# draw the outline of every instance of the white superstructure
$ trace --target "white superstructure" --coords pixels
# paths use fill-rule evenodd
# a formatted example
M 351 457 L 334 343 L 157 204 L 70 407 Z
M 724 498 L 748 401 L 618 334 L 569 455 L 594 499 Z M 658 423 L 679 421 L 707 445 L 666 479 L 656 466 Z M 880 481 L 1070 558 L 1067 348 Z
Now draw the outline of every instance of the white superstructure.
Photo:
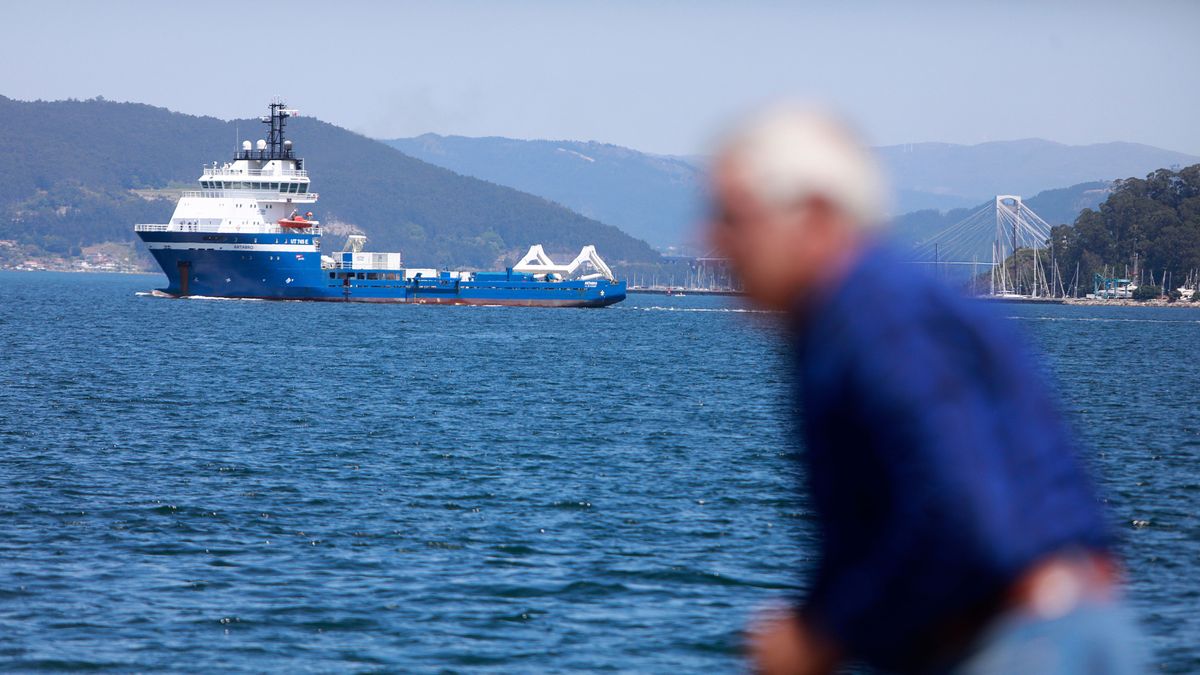
M 288 239 L 288 250 L 319 251 L 320 226 L 309 209 L 318 199 L 318 194 L 312 191 L 308 172 L 303 169 L 303 160 L 294 155 L 291 140 L 283 140 L 283 129 L 286 119 L 298 113 L 278 102 L 271 104 L 271 116 L 260 118 L 270 126 L 270 137 L 256 142 L 244 141 L 233 161 L 204 167 L 198 180 L 200 189 L 182 193 L 169 223 L 162 224 L 137 224 L 134 231 L 230 234 L 304 234 L 304 245 Z M 188 241 L 148 242 L 149 248 L 211 247 L 212 241 Z

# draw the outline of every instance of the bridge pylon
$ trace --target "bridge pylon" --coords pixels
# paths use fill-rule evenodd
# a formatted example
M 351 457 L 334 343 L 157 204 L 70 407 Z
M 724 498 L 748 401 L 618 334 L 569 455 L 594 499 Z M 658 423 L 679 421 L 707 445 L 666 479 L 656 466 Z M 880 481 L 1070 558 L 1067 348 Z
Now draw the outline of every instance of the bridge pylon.
M 912 250 L 912 263 L 933 264 L 939 271 L 952 266 L 990 267 L 991 293 L 995 295 L 1030 294 L 1036 296 L 1048 291 L 1039 261 L 1040 253 L 1049 243 L 1051 226 L 1027 205 L 1020 195 L 997 194 L 993 200 L 952 225 L 916 243 Z M 1034 260 L 1032 278 L 1026 265 L 1022 267 L 1015 256 L 1016 251 L 1031 249 Z M 973 271 L 972 278 L 979 276 Z

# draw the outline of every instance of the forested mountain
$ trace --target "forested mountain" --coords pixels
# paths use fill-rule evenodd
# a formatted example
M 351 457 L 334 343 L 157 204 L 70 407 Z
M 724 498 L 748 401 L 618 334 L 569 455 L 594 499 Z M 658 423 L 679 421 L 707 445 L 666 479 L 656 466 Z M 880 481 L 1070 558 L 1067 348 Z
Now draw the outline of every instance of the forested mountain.
M 1078 263 L 1080 286 L 1088 286 L 1095 273 L 1125 276 L 1126 270 L 1138 281 L 1153 279 L 1159 282 L 1167 275 L 1175 287 L 1200 270 L 1200 163 L 1177 171 L 1164 169 L 1153 172 L 1143 179 L 1118 180 L 1107 199 L 1098 208 L 1084 210 L 1072 224 L 1053 228 L 1052 238 L 1059 265 L 1066 275 L 1072 275 Z
M 165 222 L 173 208 L 173 199 L 155 199 L 155 193 L 135 190 L 194 185 L 203 164 L 230 159 L 239 139 L 261 138 L 264 126 L 256 119 L 227 121 L 186 115 L 146 105 L 95 100 L 82 101 L 24 102 L 0 97 L 0 236 L 62 255 L 94 242 L 133 240 L 134 222 Z M 423 265 L 490 266 L 515 257 L 532 243 L 543 243 L 549 251 L 577 251 L 582 244 L 596 244 L 603 255 L 614 261 L 653 262 L 659 257 L 647 244 L 607 225 L 536 196 L 455 173 L 408 156 L 384 144 L 315 119 L 300 117 L 289 122 L 288 133 L 313 174 L 314 188 L 321 196 L 316 215 L 327 224 L 341 222 L 365 231 L 376 250 L 402 250 L 410 262 Z

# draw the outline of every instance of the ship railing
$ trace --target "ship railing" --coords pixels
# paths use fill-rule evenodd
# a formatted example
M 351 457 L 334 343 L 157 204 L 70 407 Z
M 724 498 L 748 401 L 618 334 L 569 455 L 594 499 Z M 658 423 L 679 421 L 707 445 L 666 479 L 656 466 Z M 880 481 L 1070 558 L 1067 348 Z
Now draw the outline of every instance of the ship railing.
M 289 170 L 291 169 L 274 170 L 246 169 L 248 170 L 203 167 L 203 173 L 204 177 L 213 176 L 274 176 L 297 177 L 308 177 L 308 170 Z
M 320 226 L 313 226 L 306 228 L 286 228 L 275 224 L 263 223 L 247 225 L 239 225 L 231 227 L 218 224 L 135 224 L 134 232 L 198 232 L 244 234 L 302 234 L 316 236 L 322 236 L 322 230 Z
M 318 193 L 313 192 L 301 193 L 286 193 L 272 190 L 228 189 L 220 190 L 196 190 L 182 191 L 180 198 L 216 198 L 228 196 L 230 192 L 240 195 L 251 193 L 261 200 L 280 201 L 283 197 L 297 202 L 308 200 L 316 201 L 319 197 Z

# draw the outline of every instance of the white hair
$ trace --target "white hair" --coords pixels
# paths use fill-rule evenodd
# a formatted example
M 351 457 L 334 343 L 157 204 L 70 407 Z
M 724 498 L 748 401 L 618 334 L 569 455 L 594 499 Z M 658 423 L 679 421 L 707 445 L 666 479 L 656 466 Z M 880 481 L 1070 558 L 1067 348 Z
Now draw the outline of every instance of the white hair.
M 814 108 L 789 105 L 772 108 L 746 121 L 729 135 L 719 149 L 718 158 L 731 161 L 747 180 L 749 189 L 769 206 L 783 208 L 793 206 L 809 197 L 820 196 L 830 201 L 863 229 L 882 227 L 886 221 L 886 190 L 882 174 L 871 151 L 860 142 L 855 134 L 834 116 Z

